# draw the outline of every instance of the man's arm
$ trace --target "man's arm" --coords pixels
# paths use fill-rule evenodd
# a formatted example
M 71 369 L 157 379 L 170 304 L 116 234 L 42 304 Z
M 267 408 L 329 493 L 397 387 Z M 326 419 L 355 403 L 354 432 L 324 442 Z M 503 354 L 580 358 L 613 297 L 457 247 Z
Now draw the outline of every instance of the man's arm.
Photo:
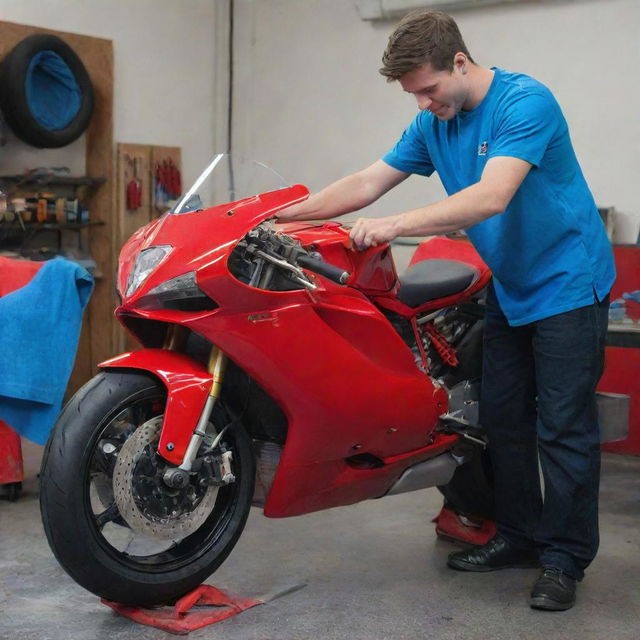
M 397 170 L 380 160 L 368 167 L 333 183 L 304 201 L 280 211 L 276 216 L 282 220 L 308 220 L 327 219 L 358 210 L 372 203 L 392 188 L 407 178 L 409 174 Z
M 503 212 L 531 168 L 531 164 L 523 160 L 513 157 L 502 156 L 489 159 L 478 182 L 439 202 L 395 216 L 375 219 L 359 218 L 349 234 L 357 247 L 376 246 L 383 242 L 388 242 L 398 236 L 413 236 L 436 235 L 470 227 L 492 216 Z

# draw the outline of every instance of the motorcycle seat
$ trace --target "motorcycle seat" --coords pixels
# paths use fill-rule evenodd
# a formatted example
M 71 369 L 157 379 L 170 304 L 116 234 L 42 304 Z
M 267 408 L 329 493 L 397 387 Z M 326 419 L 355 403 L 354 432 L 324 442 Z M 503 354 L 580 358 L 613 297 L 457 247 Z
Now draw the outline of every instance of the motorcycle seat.
M 417 307 L 431 300 L 442 298 L 461 292 L 471 285 L 479 275 L 475 268 L 457 261 L 440 259 L 427 259 L 413 265 L 399 278 L 400 288 L 397 297 L 401 302 L 410 307 Z

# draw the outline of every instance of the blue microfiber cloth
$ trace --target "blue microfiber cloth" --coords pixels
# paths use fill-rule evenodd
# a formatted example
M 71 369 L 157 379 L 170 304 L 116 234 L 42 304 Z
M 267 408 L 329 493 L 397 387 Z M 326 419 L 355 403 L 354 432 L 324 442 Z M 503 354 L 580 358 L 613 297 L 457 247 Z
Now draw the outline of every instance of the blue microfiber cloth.
M 0 298 L 0 417 L 23 436 L 38 444 L 45 444 L 51 429 L 60 411 L 64 394 L 74 363 L 80 333 L 83 311 L 93 290 L 93 278 L 83 267 L 65 259 L 57 258 L 45 263 L 27 285 Z

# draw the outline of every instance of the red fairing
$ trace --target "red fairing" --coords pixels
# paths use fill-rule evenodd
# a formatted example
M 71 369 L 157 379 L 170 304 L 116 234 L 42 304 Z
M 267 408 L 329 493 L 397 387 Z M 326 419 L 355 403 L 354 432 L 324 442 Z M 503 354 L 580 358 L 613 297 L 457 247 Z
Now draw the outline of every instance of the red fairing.
M 417 369 L 410 351 L 377 310 L 363 300 L 351 300 L 346 310 L 343 301 L 337 296 L 333 304 L 299 304 L 278 308 L 260 317 L 220 314 L 215 325 L 204 320 L 194 321 L 191 328 L 209 338 L 259 382 L 281 407 L 288 419 L 288 434 L 277 475 L 264 512 L 270 516 L 292 515 L 353 502 L 382 493 L 381 487 L 411 462 L 377 473 L 353 473 L 343 460 L 362 451 L 384 458 L 422 449 L 429 441 L 440 414 L 447 410 L 447 395 Z M 422 451 L 422 458 L 429 457 L 429 451 Z M 432 453 L 439 451 L 435 442 Z
M 249 286 L 233 276 L 228 267 L 229 256 L 246 233 L 281 209 L 309 196 L 305 187 L 297 186 L 192 213 L 166 215 L 137 232 L 122 250 L 118 288 L 124 299 L 116 315 L 181 325 L 210 340 L 261 386 L 281 408 L 288 422 L 287 437 L 276 476 L 265 506 L 265 514 L 277 518 L 348 504 L 384 494 L 407 467 L 450 449 L 459 437 L 436 432 L 439 416 L 448 410 L 447 392 L 416 366 L 414 355 L 381 311 L 382 306 L 410 318 L 417 312 L 397 301 L 398 280 L 388 244 L 360 252 L 352 249 L 347 230 L 337 223 L 289 223 L 276 225 L 276 231 L 291 237 L 309 251 L 320 253 L 324 260 L 351 273 L 347 287 L 315 275 L 316 289 L 277 291 Z M 160 441 L 159 454 L 179 465 L 210 388 L 211 378 L 204 367 L 182 355 L 157 349 L 147 349 L 107 361 L 102 367 L 128 367 L 150 371 L 166 385 L 169 399 Z M 194 312 L 140 308 L 139 301 L 154 287 L 187 272 L 195 272 L 198 287 L 218 305 L 214 310 Z M 461 259 L 477 269 L 478 277 L 467 290 L 451 298 L 452 303 L 469 297 L 487 283 L 489 271 L 468 244 L 437 238 L 425 249 L 430 257 Z M 140 250 L 166 244 L 173 249 L 131 296 L 126 298 L 127 280 Z M 348 459 L 365 452 L 385 463 L 380 468 L 354 469 Z
M 226 259 L 236 243 L 251 229 L 285 207 L 306 199 L 309 193 L 305 186 L 297 185 L 292 187 L 186 214 L 166 215 L 140 229 L 130 238 L 121 250 L 118 289 L 124 296 L 127 289 L 127 279 L 139 252 L 152 246 L 169 245 L 173 247 L 173 253 L 149 277 L 127 302 L 126 307 L 135 306 L 135 301 L 151 289 L 165 281 L 189 271 L 198 271 L 206 267 L 215 267 L 220 261 L 227 277 L 231 277 L 226 270 Z
M 464 263 L 475 268 L 485 277 L 490 274 L 489 269 L 470 242 L 465 238 L 454 239 L 445 237 L 437 236 L 429 239 L 421 243 L 416 250 L 410 262 L 410 266 L 426 259 L 446 259 Z
M 208 393 L 211 387 L 212 377 L 203 366 L 184 355 L 176 352 L 159 349 L 145 349 L 130 353 L 126 353 L 98 364 L 102 369 L 131 369 L 142 370 L 152 373 L 167 387 L 167 402 L 158 450 L 169 461 L 177 465 L 181 463 L 193 429 L 178 428 L 182 425 L 195 425 L 202 411 Z M 173 444 L 167 449 L 169 443 Z

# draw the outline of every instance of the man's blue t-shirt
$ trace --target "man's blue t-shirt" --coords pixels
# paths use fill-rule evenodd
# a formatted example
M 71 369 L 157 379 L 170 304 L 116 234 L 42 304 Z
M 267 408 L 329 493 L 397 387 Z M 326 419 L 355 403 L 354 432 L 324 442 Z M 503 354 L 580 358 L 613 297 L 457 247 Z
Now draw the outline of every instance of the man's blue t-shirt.
M 493 273 L 496 292 L 501 308 L 511 325 L 518 326 L 594 303 L 594 296 L 600 301 L 608 294 L 615 278 L 612 250 L 593 199 L 576 158 L 561 109 L 549 89 L 530 77 L 494 69 L 494 78 L 486 96 L 474 110 L 460 112 L 453 119 L 443 122 L 427 111 L 420 112 L 391 151 L 382 159 L 396 170 L 428 176 L 437 171 L 448 194 L 453 194 L 479 181 L 487 160 L 497 156 L 517 157 L 533 165 L 505 211 L 467 229 L 468 236 Z

